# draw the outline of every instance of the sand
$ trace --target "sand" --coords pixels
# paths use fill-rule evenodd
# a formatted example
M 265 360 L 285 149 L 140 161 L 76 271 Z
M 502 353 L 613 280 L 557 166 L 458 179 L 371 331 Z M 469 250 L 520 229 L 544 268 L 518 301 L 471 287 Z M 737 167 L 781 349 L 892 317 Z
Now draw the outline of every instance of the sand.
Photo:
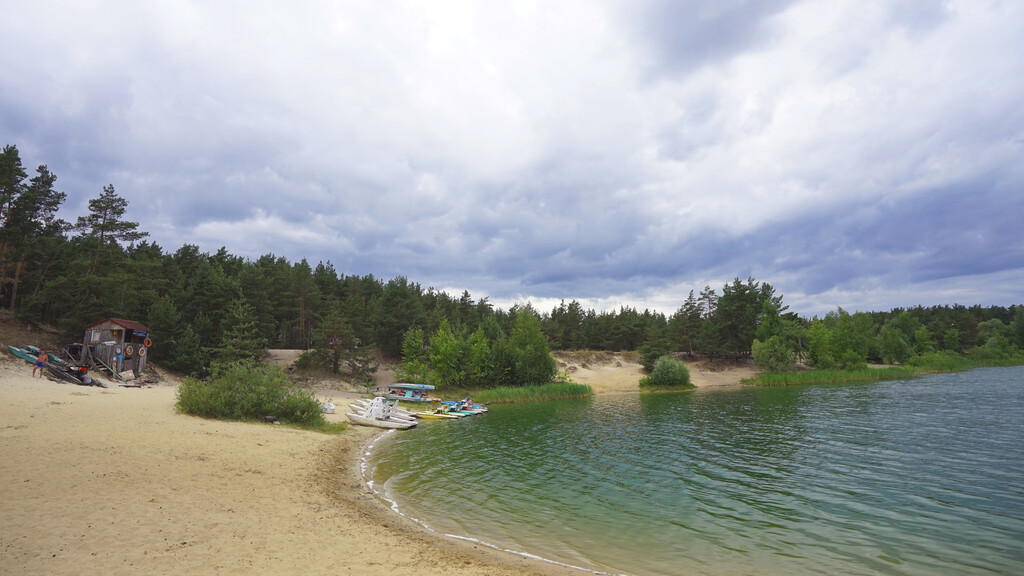
M 575 574 L 579 571 L 433 534 L 391 511 L 365 488 L 358 469 L 358 458 L 379 430 L 354 426 L 334 437 L 275 425 L 206 420 L 176 413 L 174 383 L 128 388 L 113 385 L 105 389 L 30 378 L 31 366 L 5 353 L 0 363 L 0 574 L 345 574 L 390 575 L 394 573 L 480 575 Z M 576 367 L 573 379 L 592 385 L 599 394 L 635 391 L 640 368 L 630 361 Z M 691 366 L 695 382 L 707 385 L 738 382 L 738 375 L 726 376 Z M 347 392 L 324 392 L 342 406 Z M 343 420 L 342 409 L 330 419 Z
M 591 386 L 596 395 L 611 394 L 634 393 L 639 391 L 639 381 L 644 375 L 637 353 L 596 352 L 554 352 L 559 370 L 566 372 L 573 381 Z M 699 388 L 738 386 L 743 379 L 753 377 L 757 372 L 749 361 L 709 360 L 695 360 L 683 359 L 682 361 L 689 369 L 692 383 Z

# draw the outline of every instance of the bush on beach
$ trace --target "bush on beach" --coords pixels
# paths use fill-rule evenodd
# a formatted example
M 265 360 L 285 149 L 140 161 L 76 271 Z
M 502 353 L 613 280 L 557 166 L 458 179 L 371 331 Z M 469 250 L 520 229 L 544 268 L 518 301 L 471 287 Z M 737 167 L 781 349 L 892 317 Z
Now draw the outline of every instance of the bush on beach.
M 690 374 L 688 368 L 682 363 L 667 355 L 659 357 L 655 362 L 651 374 L 641 379 L 639 385 L 641 389 L 693 388 L 694 386 L 690 381 Z
M 176 408 L 181 412 L 208 418 L 239 420 L 256 420 L 268 416 L 273 416 L 286 423 L 318 428 L 324 427 L 326 423 L 322 415 L 319 404 L 311 392 L 301 390 L 293 386 L 278 366 L 242 361 L 220 366 L 212 377 L 205 381 L 190 376 L 178 387 Z

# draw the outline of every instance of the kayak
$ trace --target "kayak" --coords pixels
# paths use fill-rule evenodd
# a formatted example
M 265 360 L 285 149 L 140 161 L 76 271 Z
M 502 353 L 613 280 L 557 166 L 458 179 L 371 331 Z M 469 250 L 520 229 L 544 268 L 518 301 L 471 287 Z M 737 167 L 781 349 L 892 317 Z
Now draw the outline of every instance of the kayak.
M 422 411 L 413 413 L 417 418 L 426 419 L 455 419 L 463 417 L 463 415 L 457 414 L 434 411 Z
M 67 367 L 68 363 L 56 355 L 54 350 L 48 350 L 48 362 L 55 364 L 62 367 Z M 25 345 L 24 350 L 37 357 L 41 351 L 41 349 L 32 345 Z
M 9 344 L 8 348 L 11 353 L 25 360 L 26 361 L 34 364 L 38 358 L 38 354 L 33 354 L 26 349 L 20 348 L 10 345 Z

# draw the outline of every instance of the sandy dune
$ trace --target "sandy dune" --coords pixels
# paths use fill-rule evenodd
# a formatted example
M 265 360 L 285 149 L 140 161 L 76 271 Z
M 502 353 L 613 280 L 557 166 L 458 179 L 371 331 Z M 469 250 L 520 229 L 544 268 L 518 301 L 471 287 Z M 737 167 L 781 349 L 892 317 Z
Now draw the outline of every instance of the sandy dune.
M 567 372 L 571 379 L 577 382 L 591 386 L 597 394 L 631 393 L 639 391 L 639 381 L 644 375 L 636 353 L 596 352 L 554 352 L 559 370 Z M 694 361 L 682 360 L 691 373 L 691 382 L 699 388 L 739 385 L 741 379 L 753 377 L 757 372 L 749 362 L 726 361 L 722 360 L 711 361 L 703 360 Z

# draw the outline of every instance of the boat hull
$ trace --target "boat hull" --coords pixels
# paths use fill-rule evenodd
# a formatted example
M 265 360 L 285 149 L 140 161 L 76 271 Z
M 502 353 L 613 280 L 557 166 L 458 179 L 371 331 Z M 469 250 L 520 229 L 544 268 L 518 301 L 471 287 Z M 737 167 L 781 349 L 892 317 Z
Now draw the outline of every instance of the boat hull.
M 388 417 L 389 420 L 398 421 L 414 421 L 415 419 L 412 413 L 397 412 Z M 348 405 L 356 414 L 365 413 L 367 408 L 363 405 L 355 403 L 352 403 Z
M 439 400 L 436 398 L 428 397 L 402 396 L 398 395 L 388 394 L 386 397 L 390 400 L 397 400 L 405 402 L 422 403 L 436 402 Z
M 348 405 L 357 412 L 365 412 L 370 406 L 370 401 L 366 400 L 356 400 Z M 414 413 L 395 406 L 395 415 L 407 418 L 414 418 Z
M 431 385 L 403 383 L 395 383 L 390 385 L 376 386 L 377 394 L 392 400 L 398 400 L 408 402 L 432 402 L 439 401 L 439 399 L 427 396 L 427 392 L 436 388 Z
M 389 429 L 405 429 L 410 428 L 416 425 L 416 421 L 398 420 L 388 419 L 382 420 L 369 418 L 358 414 L 346 413 L 346 417 L 355 423 L 363 425 Z
M 38 356 L 32 354 L 28 351 L 24 349 L 9 345 L 8 348 L 11 353 L 21 358 L 26 361 L 34 364 L 37 360 Z
M 415 412 L 414 414 L 417 418 L 426 419 L 456 419 L 462 417 L 462 415 L 454 414 L 433 412 L 427 411 L 423 411 L 421 412 Z

